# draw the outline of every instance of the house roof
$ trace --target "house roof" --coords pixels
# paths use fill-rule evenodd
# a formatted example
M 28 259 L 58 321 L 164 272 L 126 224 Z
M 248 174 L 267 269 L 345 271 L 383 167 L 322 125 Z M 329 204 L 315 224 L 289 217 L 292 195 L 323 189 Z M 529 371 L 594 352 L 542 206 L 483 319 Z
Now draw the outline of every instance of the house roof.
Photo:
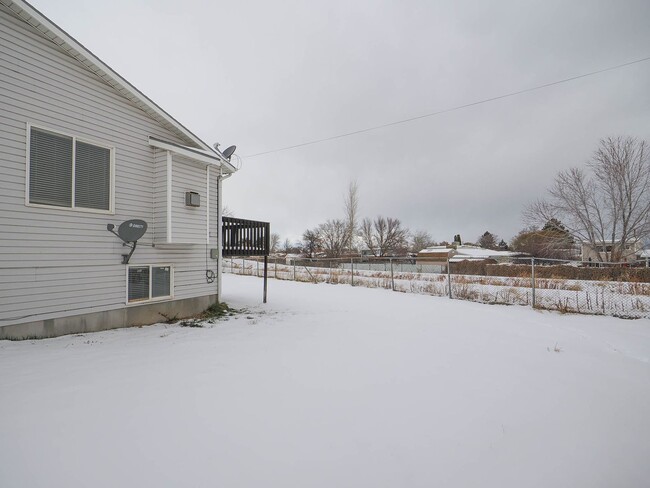
M 471 246 L 458 246 L 456 249 L 458 255 L 473 258 L 479 258 L 484 259 L 484 258 L 507 257 L 519 256 L 521 253 L 506 251 L 494 250 Z
M 219 165 L 224 164 L 224 167 L 231 165 L 227 162 L 222 163 L 222 161 L 216 154 L 200 149 L 179 144 L 150 136 L 149 139 L 149 144 L 154 147 L 170 151 L 175 153 L 209 165 Z M 235 170 L 233 166 L 232 170 Z
M 455 253 L 454 248 L 448 248 L 445 246 L 434 246 L 423 249 L 417 253 L 419 257 L 429 257 L 437 255 L 447 255 Z
M 482 261 L 486 259 L 497 259 L 507 257 L 512 258 L 525 256 L 525 253 L 506 251 L 492 250 L 474 246 L 461 245 L 455 248 L 448 248 L 445 246 L 434 246 L 421 250 L 417 255 L 419 259 L 433 259 L 443 257 L 448 257 L 450 262 L 471 261 Z
M 31 5 L 23 0 L 0 0 L 0 3 L 12 11 L 16 16 L 30 25 L 68 54 L 75 59 L 163 126 L 175 134 L 189 145 L 203 149 L 223 163 L 224 170 L 229 174 L 237 170 L 223 157 L 219 151 L 214 149 L 179 122 L 102 61 L 89 50 Z

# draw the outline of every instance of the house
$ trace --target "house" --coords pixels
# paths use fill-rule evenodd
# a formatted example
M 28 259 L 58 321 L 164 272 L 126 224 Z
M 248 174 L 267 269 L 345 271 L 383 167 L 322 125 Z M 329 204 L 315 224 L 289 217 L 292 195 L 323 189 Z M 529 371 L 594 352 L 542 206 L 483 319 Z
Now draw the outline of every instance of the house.
M 451 262 L 470 261 L 475 261 L 492 260 L 498 263 L 511 262 L 517 258 L 526 257 L 525 253 L 509 251 L 486 249 L 478 246 L 466 245 L 461 245 L 456 247 L 456 253 L 450 260 Z
M 620 241 L 614 241 L 610 240 L 604 241 L 595 246 L 588 242 L 584 241 L 581 244 L 581 260 L 587 262 L 631 262 L 637 260 L 642 250 L 642 242 L 636 239 L 632 239 L 627 242 L 622 250 L 620 248 Z M 612 252 L 621 254 L 619 259 L 612 259 Z
M 432 246 L 421 250 L 417 255 L 416 260 L 416 264 L 446 264 L 449 259 L 453 257 L 456 253 L 455 249 L 444 246 Z
M 434 267 L 435 272 L 446 272 L 447 262 L 456 263 L 466 261 L 488 261 L 494 263 L 512 262 L 519 258 L 527 256 L 524 253 L 486 249 L 478 246 L 466 245 L 456 245 L 455 247 L 437 246 L 433 246 L 422 250 L 417 254 L 416 265 L 426 265 Z
M 221 243 L 220 235 L 222 180 L 235 171 L 228 158 L 205 143 L 28 3 L 21 0 L 0 0 L 0 229 L 0 338 L 44 337 L 153 323 L 169 318 L 189 316 L 220 300 Z M 107 229 L 128 221 L 145 232 L 133 250 Z
M 456 253 L 455 249 L 444 246 L 433 246 L 419 251 L 416 257 L 416 265 L 421 266 L 427 266 L 427 269 L 431 269 L 435 272 L 445 272 L 447 269 L 447 265 L 449 261 Z

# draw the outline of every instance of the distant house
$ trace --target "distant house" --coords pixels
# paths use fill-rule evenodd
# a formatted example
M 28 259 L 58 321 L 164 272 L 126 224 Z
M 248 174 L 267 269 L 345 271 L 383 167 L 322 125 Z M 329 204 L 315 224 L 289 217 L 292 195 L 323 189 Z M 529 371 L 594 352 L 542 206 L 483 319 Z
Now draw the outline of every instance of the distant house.
M 415 262 L 417 266 L 425 266 L 428 271 L 437 272 L 446 272 L 448 263 L 452 257 L 457 253 L 453 248 L 449 248 L 445 246 L 431 246 L 433 247 L 426 248 L 418 252 Z
M 511 262 L 516 258 L 525 256 L 525 254 L 516 252 L 485 249 L 477 246 L 465 245 L 457 245 L 456 248 L 443 246 L 434 246 L 421 250 L 418 254 L 416 260 L 416 264 L 421 265 L 428 265 L 439 266 L 441 271 L 445 270 L 448 261 L 452 263 L 466 261 L 484 261 L 488 260 L 494 263 Z
M 2 228 L 0 252 L 0 338 L 42 337 L 143 324 L 197 313 L 220 299 L 220 263 L 221 179 L 235 171 L 229 160 L 181 124 L 28 3 L 20 0 L 0 0 L 0 224 Z M 106 228 L 135 218 L 149 224 L 128 264 L 123 264 L 130 249 Z M 162 75 L 170 67 L 151 67 Z
M 448 260 L 453 257 L 456 253 L 455 249 L 444 246 L 433 246 L 419 251 L 416 258 L 416 264 L 442 264 L 446 265 Z
M 525 257 L 525 253 L 509 251 L 485 249 L 478 246 L 464 245 L 456 246 L 456 253 L 450 260 L 451 262 L 470 261 L 492 260 L 498 263 L 511 262 L 516 258 Z
M 620 248 L 620 241 L 605 241 L 596 246 L 584 241 L 581 244 L 581 260 L 587 262 L 612 262 L 612 252 L 616 253 L 620 252 L 621 258 L 615 260 L 619 262 L 628 262 L 635 261 L 639 256 L 642 251 L 642 245 L 641 241 L 636 239 L 627 242 L 622 250 Z

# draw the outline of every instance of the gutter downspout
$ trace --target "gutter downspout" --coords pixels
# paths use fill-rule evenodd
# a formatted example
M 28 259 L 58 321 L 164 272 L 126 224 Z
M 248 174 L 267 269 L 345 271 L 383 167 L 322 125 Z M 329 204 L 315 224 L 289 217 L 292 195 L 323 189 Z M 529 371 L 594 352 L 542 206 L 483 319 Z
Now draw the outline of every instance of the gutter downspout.
M 223 259 L 223 249 L 222 226 L 222 212 L 223 208 L 222 199 L 222 181 L 230 177 L 234 173 L 224 175 L 221 165 L 219 168 L 219 173 L 217 177 L 217 224 L 218 227 L 217 232 L 217 250 L 218 254 L 217 261 L 217 301 L 221 303 L 222 289 Z

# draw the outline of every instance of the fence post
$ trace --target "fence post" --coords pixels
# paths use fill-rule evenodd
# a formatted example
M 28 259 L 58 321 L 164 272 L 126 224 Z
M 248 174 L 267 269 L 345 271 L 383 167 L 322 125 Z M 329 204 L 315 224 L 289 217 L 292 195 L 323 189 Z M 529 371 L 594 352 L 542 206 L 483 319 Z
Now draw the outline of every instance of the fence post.
M 245 275 L 245 258 L 242 258 L 242 275 Z
M 329 270 L 328 283 L 331 283 L 332 279 L 332 260 L 328 261 L 329 265 Z
M 277 279 L 277 256 L 274 260 L 274 278 Z
M 393 260 L 391 257 L 390 262 L 391 281 L 391 285 L 392 291 L 395 291 L 394 275 L 393 266 Z
M 296 259 L 293 259 L 293 281 L 296 281 Z
M 257 263 L 257 267 L 256 276 L 259 277 L 260 265 L 259 260 L 257 260 L 256 263 Z
M 532 304 L 532 308 L 535 308 L 536 304 L 535 283 L 535 259 L 531 257 L 531 282 L 532 298 L 531 302 Z
M 354 271 L 353 258 L 351 258 L 351 286 L 354 286 Z
M 267 292 L 268 270 L 268 257 L 266 254 L 264 257 L 264 274 L 263 295 L 263 303 L 267 303 Z
M 447 274 L 448 290 L 448 294 L 450 299 L 452 299 L 451 277 L 450 270 L 450 262 L 448 257 L 447 262 Z

